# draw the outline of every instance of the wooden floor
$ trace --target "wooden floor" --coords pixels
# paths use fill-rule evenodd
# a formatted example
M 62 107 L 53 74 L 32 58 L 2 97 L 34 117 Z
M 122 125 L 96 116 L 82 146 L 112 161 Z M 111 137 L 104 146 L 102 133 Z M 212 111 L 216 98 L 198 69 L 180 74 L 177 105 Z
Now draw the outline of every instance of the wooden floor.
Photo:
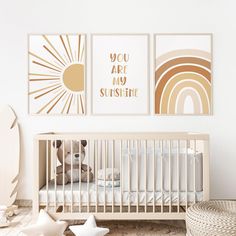
M 151 236 L 149 235 L 156 236 L 170 235 L 181 236 L 185 236 L 185 225 L 183 221 L 157 221 L 153 222 L 141 221 L 105 221 L 101 222 L 97 222 L 98 226 L 106 227 L 110 229 L 109 235 L 116 236 Z M 30 208 L 20 208 L 20 214 L 11 218 L 11 223 L 10 227 L 4 228 L 0 228 L 0 236 L 14 236 L 21 235 L 20 230 L 24 227 L 32 223 L 32 216 Z M 67 230 L 65 235 L 70 236 L 74 234 Z

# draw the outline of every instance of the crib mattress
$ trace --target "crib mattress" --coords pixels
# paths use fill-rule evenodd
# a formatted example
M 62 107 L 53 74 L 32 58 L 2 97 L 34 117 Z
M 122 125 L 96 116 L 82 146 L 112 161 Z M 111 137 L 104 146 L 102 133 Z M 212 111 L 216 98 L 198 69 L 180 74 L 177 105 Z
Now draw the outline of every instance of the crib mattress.
M 163 196 L 160 191 L 152 192 L 154 191 L 139 191 L 137 195 L 136 191 L 129 192 L 125 191 L 120 192 L 120 187 L 114 187 L 114 199 L 113 198 L 113 193 L 112 188 L 106 188 L 106 194 L 104 194 L 104 187 L 97 187 L 98 191 L 96 194 L 96 183 L 89 183 L 89 188 L 86 183 L 81 183 L 81 195 L 79 189 L 79 183 L 73 183 L 73 204 L 79 204 L 81 199 L 81 203 L 85 205 L 88 203 L 88 197 L 89 199 L 90 205 L 96 205 L 96 201 L 100 205 L 102 205 L 106 202 L 107 205 L 111 205 L 114 200 L 114 204 L 115 205 L 121 205 L 121 197 L 122 199 L 122 205 L 128 205 L 129 203 L 132 205 L 136 205 L 138 199 L 139 205 L 153 204 L 153 198 L 155 198 L 155 205 L 168 204 L 171 202 L 173 204 L 180 202 L 180 205 L 185 205 L 186 202 L 191 203 L 195 200 L 198 202 L 203 200 L 203 192 L 199 191 L 195 193 L 193 192 L 179 192 L 174 191 L 169 193 L 170 192 L 163 192 Z M 43 186 L 39 192 L 39 199 L 41 206 L 47 203 L 50 204 L 54 204 L 56 199 L 57 204 L 62 204 L 64 199 L 64 204 L 71 204 L 72 199 L 71 188 L 71 184 L 66 184 L 63 191 L 63 185 L 57 185 L 56 192 L 52 180 L 48 185 L 48 192 L 47 189 L 47 185 Z

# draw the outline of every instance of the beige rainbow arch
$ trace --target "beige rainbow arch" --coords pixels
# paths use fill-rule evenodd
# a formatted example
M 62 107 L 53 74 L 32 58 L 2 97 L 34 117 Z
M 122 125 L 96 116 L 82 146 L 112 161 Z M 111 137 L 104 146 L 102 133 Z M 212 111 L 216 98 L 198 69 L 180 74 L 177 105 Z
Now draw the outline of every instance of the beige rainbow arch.
M 190 49 L 184 49 L 180 50 L 175 50 L 162 55 L 156 59 L 155 82 L 155 114 L 168 114 L 172 115 L 177 114 L 200 114 L 204 115 L 211 114 L 211 86 L 212 82 L 211 73 L 211 53 L 202 50 Z M 185 105 L 187 100 L 189 101 L 189 98 L 192 102 L 187 105 L 192 107 L 187 109 Z

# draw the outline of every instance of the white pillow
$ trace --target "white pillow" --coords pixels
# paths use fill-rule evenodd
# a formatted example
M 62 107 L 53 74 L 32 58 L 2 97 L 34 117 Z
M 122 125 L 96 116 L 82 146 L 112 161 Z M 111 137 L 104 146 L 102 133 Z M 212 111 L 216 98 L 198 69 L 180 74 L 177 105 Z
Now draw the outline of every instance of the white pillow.
M 106 187 L 111 188 L 112 188 L 112 186 L 116 187 L 120 187 L 120 180 L 115 180 L 113 181 L 115 182 L 111 181 L 98 180 L 98 186 L 103 187 L 106 185 Z
M 106 180 L 110 181 L 108 180 L 112 181 L 113 180 L 112 169 L 112 168 L 106 168 L 106 172 L 105 169 L 102 169 L 98 170 L 98 179 L 101 180 Z M 120 180 L 120 174 L 119 169 L 115 168 L 113 168 L 114 177 L 114 180 Z M 106 177 L 105 175 L 106 173 Z

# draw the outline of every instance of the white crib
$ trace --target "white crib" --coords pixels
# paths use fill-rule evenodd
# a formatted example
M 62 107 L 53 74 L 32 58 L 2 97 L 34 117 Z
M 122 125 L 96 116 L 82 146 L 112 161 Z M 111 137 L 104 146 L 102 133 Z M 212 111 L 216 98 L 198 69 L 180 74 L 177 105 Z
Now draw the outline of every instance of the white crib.
M 94 214 L 97 219 L 128 219 L 132 220 L 139 219 L 184 219 L 186 209 L 193 203 L 209 199 L 209 138 L 208 134 L 186 133 L 83 133 L 79 134 L 53 133 L 40 134 L 35 137 L 34 154 L 34 172 L 35 176 L 34 187 L 33 211 L 36 215 L 41 208 L 45 208 L 51 215 L 58 219 L 86 219 L 90 214 Z M 71 183 L 59 185 L 56 184 L 56 168 L 58 164 L 56 150 L 53 145 L 57 140 L 62 141 L 62 149 L 65 141 L 70 140 L 72 149 L 73 141 L 87 140 L 85 163 L 92 167 L 92 171 L 94 175 L 93 181 Z M 107 185 L 106 171 L 111 171 L 111 179 Z M 118 171 L 120 177 L 117 181 L 114 177 Z M 103 172 L 104 180 L 98 175 Z

